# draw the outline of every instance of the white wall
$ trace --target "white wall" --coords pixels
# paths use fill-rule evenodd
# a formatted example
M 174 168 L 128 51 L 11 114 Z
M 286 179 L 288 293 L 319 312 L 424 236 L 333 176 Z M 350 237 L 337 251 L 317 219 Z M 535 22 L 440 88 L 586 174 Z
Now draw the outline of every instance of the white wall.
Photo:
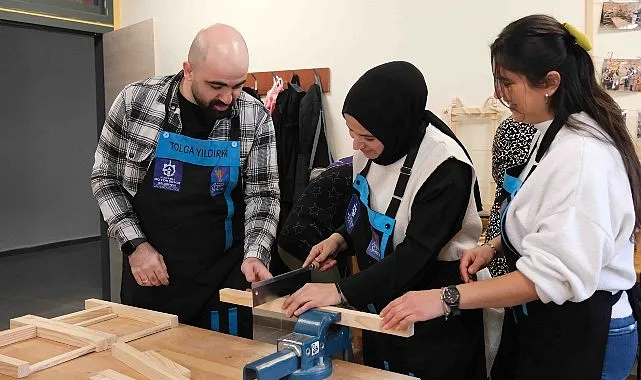
M 408 60 L 421 69 L 427 80 L 429 89 L 428 108 L 448 121 L 442 112 L 458 96 L 466 106 L 480 106 L 493 91 L 492 77 L 489 61 L 489 46 L 501 29 L 513 20 L 532 13 L 547 13 L 583 29 L 585 21 L 585 0 L 497 0 L 475 1 L 411 0 L 330 0 L 312 1 L 290 0 L 255 0 L 233 1 L 201 0 L 121 0 L 121 22 L 125 26 L 154 17 L 156 21 L 160 74 L 178 73 L 193 38 L 199 29 L 216 22 L 227 23 L 237 28 L 247 40 L 250 53 L 250 71 L 266 71 L 318 67 L 331 67 L 331 93 L 326 96 L 325 109 L 328 115 L 329 144 L 335 155 L 341 157 L 353 154 L 351 143 L 340 112 L 345 95 L 351 86 L 367 69 L 390 60 Z M 489 185 L 490 150 L 487 125 L 468 123 L 460 131 L 461 139 L 470 151 L 478 174 L 484 203 L 490 203 L 493 195 Z
M 200 28 L 219 22 L 234 25 L 244 36 L 250 49 L 250 72 L 315 67 L 331 67 L 331 92 L 326 99 L 331 147 L 338 157 L 352 154 L 351 143 L 340 113 L 345 95 L 352 84 L 364 71 L 378 64 L 395 59 L 409 60 L 422 70 L 427 79 L 429 88 L 429 108 L 438 114 L 458 95 L 466 105 L 477 106 L 492 94 L 492 80 L 489 62 L 489 45 L 504 26 L 512 20 L 531 13 L 546 13 L 584 28 L 584 0 L 497 0 L 475 1 L 411 0 L 328 0 L 312 1 L 290 0 L 254 0 L 232 1 L 202 0 L 120 0 L 122 27 L 153 17 L 157 18 L 161 74 L 167 74 L 179 71 L 193 37 Z

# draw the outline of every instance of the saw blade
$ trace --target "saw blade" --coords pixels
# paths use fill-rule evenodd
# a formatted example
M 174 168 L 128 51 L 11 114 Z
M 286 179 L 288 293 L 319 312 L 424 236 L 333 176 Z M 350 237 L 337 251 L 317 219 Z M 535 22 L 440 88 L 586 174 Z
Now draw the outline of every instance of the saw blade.
M 253 307 L 258 306 L 277 298 L 291 294 L 306 284 L 311 282 L 311 271 L 315 268 L 315 264 L 310 266 L 301 268 L 262 281 L 256 282 L 251 284 Z

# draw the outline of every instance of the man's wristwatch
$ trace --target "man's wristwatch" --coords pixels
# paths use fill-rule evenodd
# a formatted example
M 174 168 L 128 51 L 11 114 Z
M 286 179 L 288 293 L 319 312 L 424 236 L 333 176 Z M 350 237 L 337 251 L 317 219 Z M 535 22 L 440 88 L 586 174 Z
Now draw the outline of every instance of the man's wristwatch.
M 460 315 L 460 306 L 459 308 L 460 300 L 460 294 L 456 286 L 453 285 L 441 288 L 441 299 L 443 306 L 445 316 L 446 320 L 451 315 L 456 316 Z
M 146 239 L 142 238 L 136 238 L 131 240 L 124 243 L 121 247 L 121 251 L 127 256 L 131 255 L 136 249 L 139 245 L 146 242 Z

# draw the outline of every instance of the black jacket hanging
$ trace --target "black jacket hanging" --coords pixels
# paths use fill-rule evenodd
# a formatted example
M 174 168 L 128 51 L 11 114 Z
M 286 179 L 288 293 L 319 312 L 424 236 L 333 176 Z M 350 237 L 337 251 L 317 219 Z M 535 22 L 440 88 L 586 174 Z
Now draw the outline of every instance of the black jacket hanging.
M 327 144 L 326 133 L 326 127 L 322 112 L 322 92 L 321 87 L 317 84 L 312 84 L 303 98 L 300 103 L 299 126 L 299 138 L 298 153 L 296 163 L 296 170 L 294 196 L 295 201 L 309 183 L 311 169 L 316 168 L 325 168 L 331 163 L 331 159 Z
M 275 130 L 277 150 L 279 174 L 279 183 L 281 198 L 281 206 L 279 224 L 281 227 L 290 211 L 294 201 L 294 187 L 296 175 L 296 161 L 298 153 L 299 125 L 299 117 L 300 103 L 306 93 L 299 88 L 300 82 L 298 76 L 294 75 L 291 82 L 286 89 L 279 93 L 276 103 L 276 107 L 272 116 Z

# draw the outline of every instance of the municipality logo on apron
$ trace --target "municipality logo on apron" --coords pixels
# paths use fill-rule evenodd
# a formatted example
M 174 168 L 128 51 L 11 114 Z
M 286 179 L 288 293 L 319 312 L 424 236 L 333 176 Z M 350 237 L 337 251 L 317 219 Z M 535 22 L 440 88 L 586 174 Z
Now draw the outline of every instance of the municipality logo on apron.
M 223 193 L 225 191 L 230 178 L 229 171 L 229 167 L 214 167 L 211 174 L 210 195 L 213 197 Z

